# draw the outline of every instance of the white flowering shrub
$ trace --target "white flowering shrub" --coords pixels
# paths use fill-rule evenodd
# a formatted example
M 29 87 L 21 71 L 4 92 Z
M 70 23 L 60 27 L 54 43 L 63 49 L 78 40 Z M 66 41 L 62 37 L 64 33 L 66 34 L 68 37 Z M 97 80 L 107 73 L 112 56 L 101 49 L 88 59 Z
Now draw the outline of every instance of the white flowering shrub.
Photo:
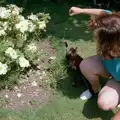
M 32 14 L 26 17 L 25 18 L 22 14 L 22 8 L 20 8 L 15 5 L 8 5 L 5 7 L 0 7 L 0 87 L 3 86 L 10 84 L 11 84 L 11 81 L 14 82 L 12 81 L 16 82 L 17 77 L 23 72 L 34 65 L 34 66 L 37 65 L 37 61 L 39 58 L 39 50 L 38 52 L 37 47 L 35 44 L 35 40 L 36 40 L 41 37 L 44 32 L 46 32 L 46 26 L 50 18 L 49 14 L 40 13 L 36 14 Z

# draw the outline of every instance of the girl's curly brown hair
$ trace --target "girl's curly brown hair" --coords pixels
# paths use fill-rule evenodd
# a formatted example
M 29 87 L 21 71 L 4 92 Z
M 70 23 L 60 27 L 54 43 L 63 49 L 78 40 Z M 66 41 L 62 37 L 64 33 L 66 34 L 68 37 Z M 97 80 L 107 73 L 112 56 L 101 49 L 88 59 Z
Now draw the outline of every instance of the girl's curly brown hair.
M 92 24 L 89 24 L 89 27 L 93 29 L 94 29 L 94 35 L 97 40 L 97 54 L 102 56 L 106 59 L 110 59 L 120 57 L 120 13 L 113 12 L 115 13 L 109 14 L 101 13 L 101 15 L 97 17 L 93 20 L 92 19 Z

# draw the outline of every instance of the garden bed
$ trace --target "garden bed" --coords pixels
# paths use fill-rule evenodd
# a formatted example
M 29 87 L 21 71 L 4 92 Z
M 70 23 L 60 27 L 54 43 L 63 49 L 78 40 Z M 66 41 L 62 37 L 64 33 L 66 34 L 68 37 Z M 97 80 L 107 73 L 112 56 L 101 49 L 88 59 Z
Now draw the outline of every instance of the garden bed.
M 47 85 L 47 81 L 49 81 L 49 76 L 48 78 L 47 71 L 49 70 L 49 66 L 51 65 L 50 61 L 54 61 L 56 53 L 54 48 L 52 46 L 50 41 L 46 40 L 43 41 L 38 41 L 37 44 L 39 49 L 38 50 L 44 55 L 42 56 L 41 56 L 38 67 L 36 70 L 33 69 L 29 71 L 26 75 L 23 75 L 19 81 L 18 85 L 14 86 L 15 87 L 11 90 L 7 89 L 7 88 L 1 91 L 0 92 L 0 96 L 3 96 L 1 97 L 0 98 L 0 107 L 5 108 L 19 109 L 28 108 L 41 107 L 41 105 L 45 104 L 52 100 L 52 91 L 45 88 L 49 87 Z

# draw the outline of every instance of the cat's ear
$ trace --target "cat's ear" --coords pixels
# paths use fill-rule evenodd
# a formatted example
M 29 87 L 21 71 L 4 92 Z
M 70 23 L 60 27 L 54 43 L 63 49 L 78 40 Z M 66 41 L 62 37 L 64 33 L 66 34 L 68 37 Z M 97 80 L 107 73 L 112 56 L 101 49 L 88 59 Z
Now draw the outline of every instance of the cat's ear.
M 68 47 L 68 45 L 67 41 L 64 41 L 65 46 Z

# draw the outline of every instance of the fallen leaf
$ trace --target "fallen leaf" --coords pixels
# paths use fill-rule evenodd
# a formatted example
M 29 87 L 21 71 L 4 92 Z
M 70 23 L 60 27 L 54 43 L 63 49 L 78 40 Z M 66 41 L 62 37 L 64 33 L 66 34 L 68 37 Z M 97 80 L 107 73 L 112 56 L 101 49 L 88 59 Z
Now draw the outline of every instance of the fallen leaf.
M 9 98 L 9 97 L 6 93 L 5 98 Z
M 18 87 L 16 86 L 13 88 L 16 90 L 18 90 Z
M 37 83 L 38 82 L 34 81 L 30 84 L 33 86 L 37 86 Z
M 42 78 L 44 77 L 40 76 L 40 80 L 44 79 Z
M 19 98 L 23 95 L 20 93 L 18 93 L 17 96 Z
M 50 58 L 51 60 L 55 60 L 57 58 L 55 56 L 51 56 Z
M 44 70 L 42 73 L 43 76 L 46 76 L 46 74 Z

